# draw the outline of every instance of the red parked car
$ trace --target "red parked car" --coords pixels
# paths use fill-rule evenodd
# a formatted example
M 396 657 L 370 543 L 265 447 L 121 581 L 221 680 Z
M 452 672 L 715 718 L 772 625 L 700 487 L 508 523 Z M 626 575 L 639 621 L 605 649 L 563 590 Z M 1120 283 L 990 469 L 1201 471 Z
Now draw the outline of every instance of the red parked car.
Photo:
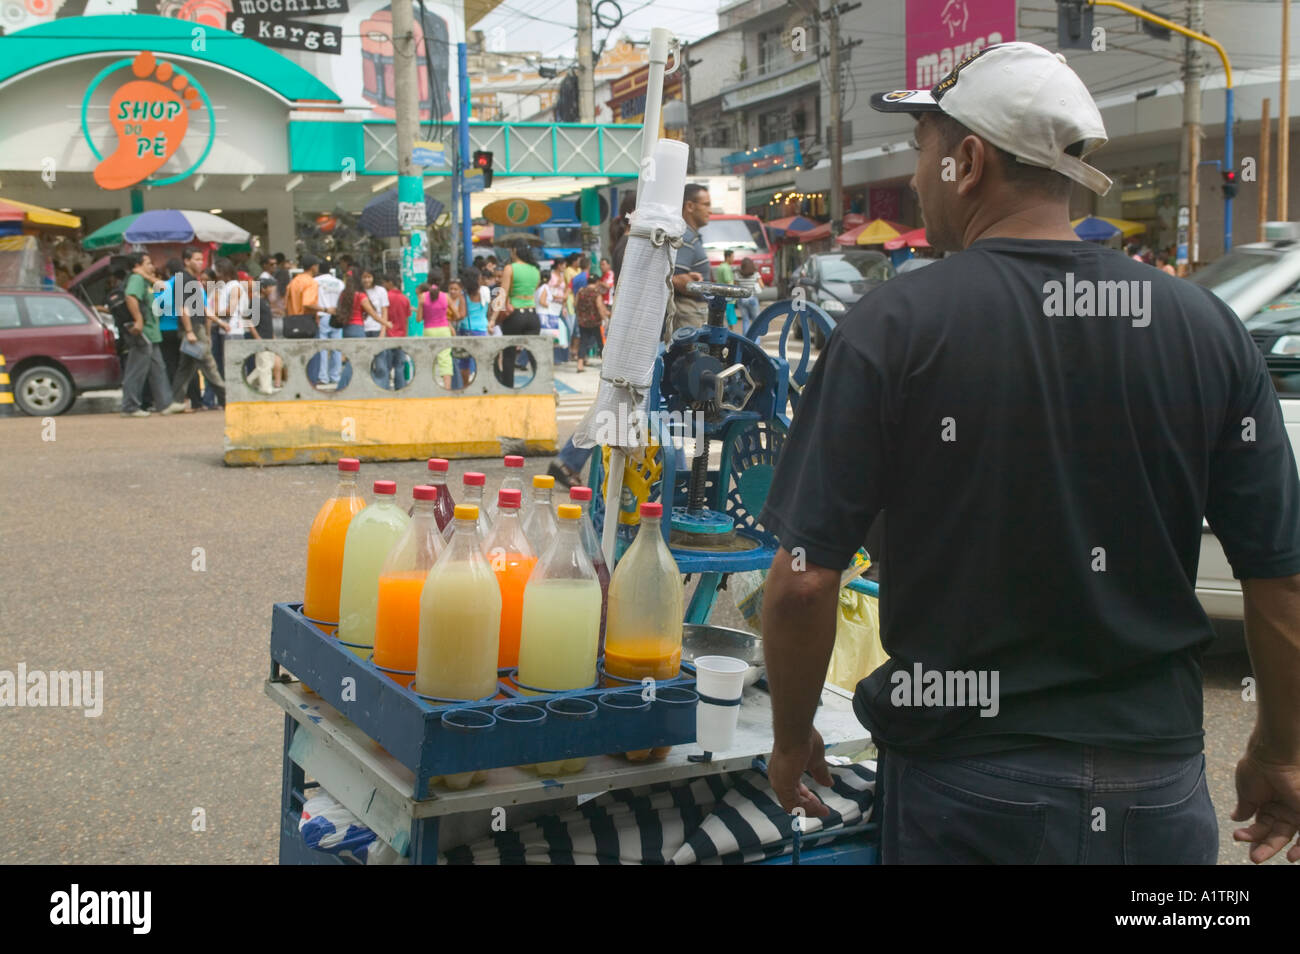
M 703 244 L 713 268 L 722 263 L 725 250 L 729 248 L 735 250 L 734 265 L 738 267 L 745 258 L 753 259 L 765 288 L 773 290 L 771 294 L 775 293 L 773 251 L 763 222 L 754 215 L 714 214 L 707 225 L 700 231 Z
M 83 391 L 117 388 L 121 384 L 122 369 L 116 352 L 114 332 L 93 311 L 71 295 L 59 289 L 0 289 L 0 354 L 4 355 L 17 406 L 29 416 L 51 416 L 65 413 Z

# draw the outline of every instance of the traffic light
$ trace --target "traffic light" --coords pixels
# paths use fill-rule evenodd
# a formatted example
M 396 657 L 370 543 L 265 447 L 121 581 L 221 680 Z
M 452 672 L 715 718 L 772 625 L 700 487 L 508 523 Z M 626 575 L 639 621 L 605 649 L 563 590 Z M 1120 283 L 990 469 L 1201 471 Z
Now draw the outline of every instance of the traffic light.
M 1237 194 L 1238 185 L 1237 182 L 1237 174 L 1235 170 L 1226 170 L 1221 173 L 1223 182 L 1222 185 L 1223 195 L 1225 199 L 1233 199 Z
M 473 152 L 473 165 L 482 172 L 483 184 L 485 188 L 491 188 L 493 172 L 493 152 L 483 150 Z

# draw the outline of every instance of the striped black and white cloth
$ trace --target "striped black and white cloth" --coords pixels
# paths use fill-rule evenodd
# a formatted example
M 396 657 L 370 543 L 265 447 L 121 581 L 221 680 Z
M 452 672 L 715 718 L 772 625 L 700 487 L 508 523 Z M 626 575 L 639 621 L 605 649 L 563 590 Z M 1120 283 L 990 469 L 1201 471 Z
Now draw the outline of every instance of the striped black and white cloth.
M 564 814 L 543 817 L 515 830 L 497 833 L 478 842 L 446 852 L 439 861 L 446 864 L 730 864 L 755 862 L 791 853 L 793 819 L 781 809 L 764 775 L 757 770 L 698 778 L 688 783 L 664 783 L 608 793 Z M 835 783 L 828 788 L 805 776 L 803 782 L 832 810 L 826 819 L 804 818 L 801 847 L 806 850 L 862 828 L 871 819 L 876 783 L 876 762 L 865 762 L 829 766 Z

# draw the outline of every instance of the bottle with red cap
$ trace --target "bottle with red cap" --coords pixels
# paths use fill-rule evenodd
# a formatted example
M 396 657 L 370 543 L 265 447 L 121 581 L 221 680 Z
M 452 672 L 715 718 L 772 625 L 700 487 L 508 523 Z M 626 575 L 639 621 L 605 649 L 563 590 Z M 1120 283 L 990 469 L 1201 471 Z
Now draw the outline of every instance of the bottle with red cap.
M 485 542 L 492 528 L 492 522 L 489 517 L 484 502 L 484 498 L 486 483 L 486 475 L 480 472 L 467 472 L 463 476 L 462 502 L 476 507 L 479 538 L 480 546 Z M 453 524 L 448 526 L 444 531 L 444 540 L 450 542 L 454 528 Z
M 439 530 L 446 538 L 450 532 L 449 527 L 453 519 L 455 501 L 451 495 L 447 483 L 449 460 L 431 457 L 428 461 L 428 485 L 437 489 L 437 497 L 435 508 L 435 517 Z M 407 512 L 413 517 L 416 509 L 414 505 Z
M 531 500 L 526 492 L 523 471 L 525 460 L 522 455 L 506 455 L 503 460 L 506 471 L 499 490 L 519 490 L 521 494 L 521 502 L 517 512 L 521 523 L 526 519 L 531 506 Z M 499 498 L 492 500 L 489 517 L 495 523 L 499 507 Z
M 600 582 L 602 593 L 602 607 L 600 629 L 600 652 L 603 653 L 608 605 L 608 594 L 610 575 L 599 540 L 590 517 L 590 507 L 593 495 L 590 487 L 574 486 L 569 489 L 570 501 L 582 507 L 582 515 L 579 521 L 579 530 L 585 552 L 592 563 Z
M 525 586 L 537 562 L 537 558 L 523 531 L 518 512 L 522 495 L 519 489 L 501 489 L 498 493 L 497 518 L 483 548 L 484 554 L 497 577 L 501 592 L 502 604 L 498 664 L 498 668 L 512 668 L 518 665 L 521 619 Z
M 441 492 L 434 485 L 419 485 L 413 489 L 413 513 L 409 526 L 386 557 L 378 579 L 373 663 L 402 685 L 410 685 L 416 671 L 421 597 L 426 577 L 445 547 L 436 519 L 436 511 Z
M 605 673 L 625 680 L 670 679 L 679 674 L 682 646 L 684 603 L 684 591 L 682 577 L 661 532 L 662 503 L 642 503 L 640 509 L 640 524 L 634 540 L 617 564 L 610 583 L 604 662 Z
M 339 639 L 350 647 L 356 655 L 366 659 L 373 652 L 379 573 L 387 556 L 409 525 L 410 517 L 396 502 L 396 483 L 389 480 L 376 480 L 373 485 L 374 501 L 353 518 L 346 534 L 339 599 Z
M 325 631 L 336 626 L 339 618 L 339 595 L 346 535 L 353 517 L 366 506 L 357 486 L 360 461 L 353 458 L 343 458 L 338 461 L 338 482 L 332 494 L 319 509 L 311 527 L 308 540 L 303 614 Z

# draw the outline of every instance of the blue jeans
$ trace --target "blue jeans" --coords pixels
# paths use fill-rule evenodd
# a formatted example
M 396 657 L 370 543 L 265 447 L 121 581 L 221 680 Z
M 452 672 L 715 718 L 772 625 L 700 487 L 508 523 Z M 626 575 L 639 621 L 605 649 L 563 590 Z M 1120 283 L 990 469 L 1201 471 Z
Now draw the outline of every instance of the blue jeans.
M 575 473 L 580 474 L 592 455 L 594 448 L 581 449 L 575 446 L 571 436 L 558 455 L 560 462 Z
M 338 351 L 323 352 L 328 360 L 322 359 L 322 352 L 312 356 L 308 363 L 308 375 L 310 380 L 318 384 L 334 383 L 339 385 L 342 371 L 342 354 Z M 338 339 L 343 337 L 343 329 L 330 327 L 328 315 L 319 315 L 318 320 L 318 339 Z
M 1216 864 L 1219 844 L 1217 820 L 1206 785 L 1204 756 L 1143 755 L 1069 743 L 1048 742 L 1028 748 L 963 758 L 913 758 L 882 747 L 879 778 L 884 800 L 879 809 L 884 864 Z
M 225 333 L 214 325 L 211 335 L 210 348 L 219 372 L 224 380 L 225 375 L 224 360 L 224 349 Z M 214 386 L 204 378 L 205 382 L 202 397 L 204 405 L 211 409 L 216 407 L 225 405 L 225 392 L 218 392 Z
M 749 329 L 761 310 L 758 298 L 754 296 L 749 298 L 737 300 L 736 305 L 737 311 L 741 319 L 742 334 L 747 334 Z

